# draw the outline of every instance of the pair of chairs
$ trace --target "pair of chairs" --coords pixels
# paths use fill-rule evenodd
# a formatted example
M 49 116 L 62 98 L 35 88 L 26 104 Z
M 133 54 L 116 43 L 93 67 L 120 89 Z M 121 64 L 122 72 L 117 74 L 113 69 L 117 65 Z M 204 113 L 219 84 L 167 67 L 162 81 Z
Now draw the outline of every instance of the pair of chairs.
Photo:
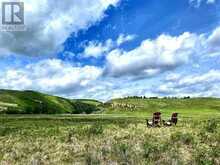
M 147 126 L 150 127 L 159 127 L 163 124 L 165 126 L 169 126 L 176 125 L 178 120 L 178 113 L 173 113 L 170 120 L 166 121 L 165 120 L 161 120 L 161 113 L 159 112 L 155 112 L 154 114 L 153 112 L 153 117 L 151 121 L 147 119 L 146 118 Z

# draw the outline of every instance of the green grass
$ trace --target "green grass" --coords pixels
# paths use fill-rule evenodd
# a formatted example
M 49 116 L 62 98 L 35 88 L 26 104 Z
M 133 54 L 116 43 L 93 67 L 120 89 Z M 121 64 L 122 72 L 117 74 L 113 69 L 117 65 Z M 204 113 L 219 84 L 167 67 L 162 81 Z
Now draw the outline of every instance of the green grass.
M 190 117 L 195 118 L 208 118 L 213 117 L 220 118 L 220 99 L 214 98 L 193 98 L 189 99 L 119 99 L 111 100 L 110 103 L 116 103 L 134 105 L 137 107 L 133 110 L 131 110 L 118 106 L 112 109 L 110 105 L 105 106 L 107 110 L 102 113 L 107 114 L 117 114 L 129 116 L 144 117 L 148 116 L 148 117 L 152 115 L 152 113 L 157 111 L 162 112 L 163 117 L 170 117 L 173 112 L 178 112 L 181 117 L 186 118 Z
M 84 103 L 91 104 L 97 106 L 101 105 L 103 103 L 97 100 L 89 99 L 76 99 L 76 101 L 80 101 Z
M 160 164 L 195 164 L 214 165 L 220 164 L 220 99 L 214 98 L 171 99 L 115 99 L 103 104 L 99 101 L 86 99 L 72 100 L 67 99 L 31 91 L 18 91 L 0 90 L 0 109 L 2 114 L 0 116 L 0 164 L 67 164 L 127 164 L 131 165 Z M 154 128 L 147 128 L 145 118 L 152 119 L 152 113 L 157 111 L 162 112 L 162 119 L 169 119 L 173 112 L 179 113 L 177 126 Z M 16 112 L 30 114 L 4 114 L 4 107 L 15 108 Z M 101 109 L 92 114 L 79 114 L 89 110 L 93 110 L 93 108 Z M 131 109 L 120 106 L 117 104 L 131 105 L 136 108 Z M 34 109 L 39 114 L 31 114 Z M 113 108 L 111 104 L 115 103 L 118 105 Z M 40 107 L 39 101 L 43 103 L 43 107 Z M 71 113 L 80 113 L 78 114 L 69 114 Z
M 22 91 L 4 90 L 0 90 L 0 113 L 21 114 L 64 114 L 73 113 L 78 114 L 83 113 L 87 113 L 106 114 L 118 116 L 127 116 L 143 118 L 152 116 L 152 113 L 158 111 L 162 112 L 163 117 L 169 118 L 173 112 L 178 112 L 181 117 L 185 118 L 189 117 L 198 118 L 196 117 L 202 118 L 213 117 L 220 118 L 220 99 L 216 98 L 202 98 L 180 99 L 151 99 L 131 98 L 117 99 L 111 100 L 104 104 L 100 101 L 88 99 L 80 99 L 72 100 L 64 98 L 54 96 L 32 91 Z M 136 107 L 133 110 L 118 106 L 112 108 L 110 104 L 126 104 L 131 105 Z
M 143 118 L 111 115 L 4 115 L 0 117 L 0 164 L 78 164 L 142 164 L 199 164 L 219 164 L 220 160 L 220 129 L 219 120 L 214 120 L 186 119 L 181 117 L 176 127 L 147 128 Z
M 84 110 L 89 109 L 90 113 L 94 111 L 97 111 L 96 107 L 94 104 L 86 103 L 78 101 L 54 96 L 41 93 L 33 91 L 26 91 L 4 90 L 0 90 L 0 113 L 15 114 L 55 114 L 76 113 L 84 113 Z M 80 112 L 78 111 L 82 109 L 82 106 L 84 109 Z

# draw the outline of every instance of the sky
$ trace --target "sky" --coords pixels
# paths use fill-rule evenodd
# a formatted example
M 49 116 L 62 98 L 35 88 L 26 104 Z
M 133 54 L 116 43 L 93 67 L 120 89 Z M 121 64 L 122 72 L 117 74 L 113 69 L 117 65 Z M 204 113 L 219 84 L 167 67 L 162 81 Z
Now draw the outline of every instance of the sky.
M 136 95 L 149 97 L 156 96 L 162 97 L 167 96 L 181 97 L 185 96 L 198 97 L 220 97 L 220 0 L 79 0 L 43 0 L 39 1 L 33 0 L 23 0 L 26 31 L 17 31 L 12 32 L 0 31 L 0 89 L 27 90 L 32 90 L 70 98 L 87 98 L 103 100 Z

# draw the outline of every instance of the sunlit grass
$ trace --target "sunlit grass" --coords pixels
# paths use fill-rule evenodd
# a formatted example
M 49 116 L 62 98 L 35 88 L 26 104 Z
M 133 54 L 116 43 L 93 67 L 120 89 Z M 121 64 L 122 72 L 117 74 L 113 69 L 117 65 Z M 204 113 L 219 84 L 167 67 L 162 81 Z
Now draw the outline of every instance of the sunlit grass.
M 1 118 L 0 135 L 0 164 L 90 164 L 164 164 L 219 164 L 220 160 L 220 129 L 218 120 L 204 120 L 194 119 L 190 120 L 186 119 L 181 119 L 177 126 L 156 128 L 147 128 L 143 119 L 131 118 L 132 119 L 125 118 L 111 117 L 107 115 L 104 119 L 97 120 L 99 116 L 88 117 L 81 120 L 80 116 L 72 119 L 58 116 L 44 117 L 36 119 L 32 116 L 28 118 L 15 117 Z

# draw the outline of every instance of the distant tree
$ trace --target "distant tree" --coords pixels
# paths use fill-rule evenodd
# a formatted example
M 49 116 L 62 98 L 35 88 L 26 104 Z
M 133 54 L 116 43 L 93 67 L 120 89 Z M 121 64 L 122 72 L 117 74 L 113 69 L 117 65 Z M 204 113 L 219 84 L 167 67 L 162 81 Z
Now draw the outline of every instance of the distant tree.
M 90 114 L 94 112 L 100 110 L 94 105 L 93 105 L 85 103 L 78 101 L 77 101 L 73 104 L 74 110 L 72 113 L 79 114 L 84 114 L 82 113 Z
M 158 97 L 150 97 L 150 99 L 158 99 Z
M 184 99 L 190 99 L 190 96 L 185 96 Z

